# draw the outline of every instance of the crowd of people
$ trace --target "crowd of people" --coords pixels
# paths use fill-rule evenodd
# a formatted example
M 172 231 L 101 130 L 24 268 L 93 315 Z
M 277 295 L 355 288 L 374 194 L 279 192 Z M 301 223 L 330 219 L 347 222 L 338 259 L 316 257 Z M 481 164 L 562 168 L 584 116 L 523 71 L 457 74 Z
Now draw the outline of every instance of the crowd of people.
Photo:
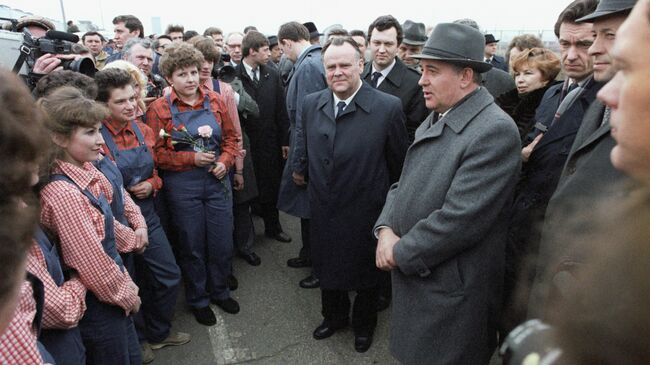
M 371 348 L 379 312 L 390 307 L 390 352 L 403 364 L 488 364 L 498 348 L 505 364 L 645 364 L 650 354 L 648 266 L 650 259 L 650 122 L 645 104 L 649 100 L 650 0 L 574 0 L 559 14 L 554 27 L 561 48 L 558 55 L 531 34 L 513 38 L 504 57 L 496 54 L 498 40 L 469 18 L 439 24 L 429 30 L 421 23 L 381 15 L 364 31 L 335 28 L 321 35 L 314 23 L 282 23 L 276 35 L 266 36 L 251 26 L 227 34 L 213 26 L 202 34 L 171 24 L 163 35 L 146 36 L 141 20 L 129 14 L 113 18 L 114 38 L 110 42 L 97 32 L 86 32 L 68 55 L 40 55 L 23 78 L 0 69 L 0 320 L 0 364 L 136 364 L 153 362 L 156 349 L 187 344 L 192 335 L 171 329 L 181 282 L 186 304 L 198 323 L 213 327 L 217 322 L 211 303 L 229 315 L 241 309 L 231 294 L 240 285 L 232 270 L 234 255 L 258 267 L 252 215 L 261 216 L 266 237 L 285 243 L 292 240 L 280 224 L 280 211 L 300 220 L 301 250 L 286 265 L 296 268 L 311 267 L 311 273 L 297 284 L 304 289 L 320 288 L 322 321 L 312 333 L 320 341 L 351 325 L 357 353 Z M 16 30 L 38 39 L 55 27 L 45 18 L 26 17 L 13 24 Z M 89 57 L 97 68 L 93 76 L 62 69 L 63 60 Z

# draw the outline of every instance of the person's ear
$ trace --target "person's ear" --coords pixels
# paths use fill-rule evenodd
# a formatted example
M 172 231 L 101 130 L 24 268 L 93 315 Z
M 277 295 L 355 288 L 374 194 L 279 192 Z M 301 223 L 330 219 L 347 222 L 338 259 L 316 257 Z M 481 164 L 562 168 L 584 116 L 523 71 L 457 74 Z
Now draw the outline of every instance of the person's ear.
M 67 147 L 69 143 L 69 138 L 58 133 L 53 133 L 51 137 L 52 141 L 58 146 L 62 148 L 67 148 Z

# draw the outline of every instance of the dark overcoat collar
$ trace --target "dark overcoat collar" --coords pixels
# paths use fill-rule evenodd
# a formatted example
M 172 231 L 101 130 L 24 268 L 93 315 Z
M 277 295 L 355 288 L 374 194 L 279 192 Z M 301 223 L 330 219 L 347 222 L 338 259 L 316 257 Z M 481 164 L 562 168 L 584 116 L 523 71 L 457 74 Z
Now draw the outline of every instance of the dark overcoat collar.
M 359 108 L 367 113 L 371 113 L 372 98 L 372 94 L 374 91 L 370 85 L 361 80 L 362 84 L 360 89 L 350 103 L 339 116 L 339 119 L 348 114 L 351 114 Z M 328 92 L 322 93 L 318 101 L 318 109 L 323 111 L 328 118 L 335 122 L 334 109 L 334 101 L 332 92 L 328 88 Z

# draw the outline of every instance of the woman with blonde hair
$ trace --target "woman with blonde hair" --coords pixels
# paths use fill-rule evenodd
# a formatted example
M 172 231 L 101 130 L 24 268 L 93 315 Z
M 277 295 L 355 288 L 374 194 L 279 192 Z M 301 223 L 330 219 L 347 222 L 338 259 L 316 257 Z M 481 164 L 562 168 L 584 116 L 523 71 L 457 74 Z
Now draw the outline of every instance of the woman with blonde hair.
M 539 105 L 546 90 L 554 84 L 554 80 L 561 68 L 560 61 L 557 55 L 547 48 L 531 48 L 519 53 L 513 60 L 511 66 L 516 85 L 515 89 L 503 94 L 496 99 L 496 103 L 513 118 L 519 130 L 522 141 L 532 128 L 534 124 L 535 111 Z

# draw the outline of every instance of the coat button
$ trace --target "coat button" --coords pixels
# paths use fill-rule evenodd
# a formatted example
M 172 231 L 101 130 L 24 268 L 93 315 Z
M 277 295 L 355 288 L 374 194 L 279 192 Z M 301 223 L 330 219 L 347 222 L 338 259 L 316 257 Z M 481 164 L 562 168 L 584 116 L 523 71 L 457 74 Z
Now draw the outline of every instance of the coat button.
M 330 161 L 328 159 L 324 159 L 324 163 L 325 165 L 329 165 Z
M 323 134 L 323 138 L 327 140 L 329 136 L 327 134 Z
M 568 166 L 567 171 L 567 172 L 569 175 L 573 175 L 576 171 L 576 166 L 574 165 L 570 165 L 572 166 Z

